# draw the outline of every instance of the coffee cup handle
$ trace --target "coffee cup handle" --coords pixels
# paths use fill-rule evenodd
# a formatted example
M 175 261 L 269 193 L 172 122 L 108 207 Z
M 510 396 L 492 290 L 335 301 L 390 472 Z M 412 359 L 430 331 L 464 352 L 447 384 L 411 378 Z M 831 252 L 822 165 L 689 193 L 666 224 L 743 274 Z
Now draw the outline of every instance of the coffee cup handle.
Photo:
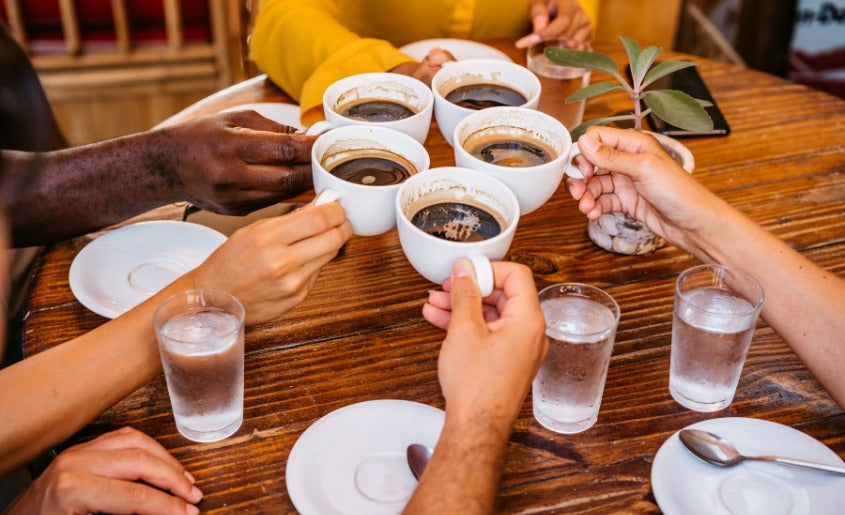
M 488 257 L 484 255 L 477 255 L 469 258 L 473 265 L 475 271 L 476 281 L 479 287 L 482 297 L 486 297 L 492 293 L 494 286 L 494 279 L 492 266 Z
M 306 130 L 305 134 L 309 136 L 318 136 L 336 127 L 330 122 L 325 120 L 320 121 L 311 126 Z
M 330 202 L 334 202 L 339 201 L 341 197 L 340 193 L 335 190 L 330 189 L 326 189 L 320 192 L 315 202 L 315 206 L 320 206 L 326 204 Z
M 577 156 L 581 155 L 581 152 L 577 142 L 573 142 L 568 161 L 566 163 L 565 174 L 571 178 L 576 179 L 584 179 L 584 175 L 582 174 L 579 168 L 572 163 L 572 160 Z

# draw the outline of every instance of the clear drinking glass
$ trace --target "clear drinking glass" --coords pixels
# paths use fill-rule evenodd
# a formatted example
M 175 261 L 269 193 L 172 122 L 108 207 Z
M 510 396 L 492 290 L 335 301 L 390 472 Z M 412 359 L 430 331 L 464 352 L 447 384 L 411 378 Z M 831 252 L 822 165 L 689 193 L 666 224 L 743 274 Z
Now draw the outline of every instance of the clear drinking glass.
M 163 302 L 154 314 L 154 325 L 176 425 L 179 432 L 188 439 L 201 442 L 217 441 L 232 435 L 240 427 L 243 418 L 244 374 L 244 308 L 234 296 L 220 290 L 198 289 L 180 293 Z
M 602 290 L 588 285 L 576 283 L 563 283 L 549 286 L 538 293 L 546 322 L 546 334 L 549 340 L 548 353 L 533 382 L 533 410 L 535 418 L 546 428 L 559 433 L 577 433 L 590 428 L 597 420 L 620 314 L 619 306 L 611 296 Z
M 561 48 L 577 50 L 590 50 L 589 44 L 565 38 L 557 38 L 544 40 L 528 48 L 526 56 L 527 67 L 539 78 L 541 85 L 541 92 L 538 109 L 543 112 L 551 115 L 561 121 L 570 132 L 583 121 L 585 105 L 585 99 L 569 104 L 564 103 L 567 97 L 590 83 L 590 71 L 582 68 L 562 66 L 550 61 L 545 55 L 545 48 Z
M 682 272 L 676 280 L 672 332 L 669 388 L 672 396 L 679 404 L 696 411 L 709 412 L 725 408 L 732 402 L 747 353 L 764 299 L 764 292 L 758 281 L 751 275 L 726 266 L 710 264 L 693 267 Z

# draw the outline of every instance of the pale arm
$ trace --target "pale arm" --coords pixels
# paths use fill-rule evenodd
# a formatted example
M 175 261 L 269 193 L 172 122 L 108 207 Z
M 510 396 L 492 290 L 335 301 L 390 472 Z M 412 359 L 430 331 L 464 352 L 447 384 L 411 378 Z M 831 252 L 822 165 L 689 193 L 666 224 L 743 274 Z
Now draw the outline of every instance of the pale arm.
M 164 299 L 181 291 L 196 288 L 218 288 L 235 295 L 245 306 L 247 324 L 260 323 L 277 317 L 301 301 L 311 289 L 322 266 L 334 257 L 341 246 L 351 235 L 351 229 L 339 204 L 332 203 L 319 207 L 310 205 L 282 217 L 260 220 L 236 232 L 198 268 L 182 277 L 136 308 L 88 333 L 29 358 L 0 371 L 0 413 L 4 414 L 4 423 L 0 425 L 0 476 L 26 463 L 34 457 L 63 441 L 105 410 L 160 373 L 160 361 L 152 325 L 153 312 Z
M 572 196 L 579 200 L 579 208 L 593 220 L 605 212 L 622 211 L 645 222 L 649 228 L 705 262 L 729 265 L 752 274 L 761 284 L 766 294 L 761 316 L 783 338 L 839 405 L 845 407 L 845 323 L 845 282 L 841 277 L 814 264 L 708 190 L 680 168 L 649 135 L 607 128 L 592 128 L 578 141 L 583 154 L 590 163 L 581 168 L 590 176 L 589 181 L 569 180 L 567 185 Z
M 507 262 L 494 263 L 495 291 L 482 302 L 470 262 L 460 259 L 454 266 L 452 277 L 445 283 L 443 292 L 432 292 L 423 310 L 424 317 L 436 326 L 449 329 L 439 355 L 438 374 L 446 403 L 446 418 L 442 433 L 416 492 L 406 507 L 405 513 L 493 513 L 508 439 L 531 382 L 544 357 L 547 348 L 545 325 L 531 271 L 526 266 Z

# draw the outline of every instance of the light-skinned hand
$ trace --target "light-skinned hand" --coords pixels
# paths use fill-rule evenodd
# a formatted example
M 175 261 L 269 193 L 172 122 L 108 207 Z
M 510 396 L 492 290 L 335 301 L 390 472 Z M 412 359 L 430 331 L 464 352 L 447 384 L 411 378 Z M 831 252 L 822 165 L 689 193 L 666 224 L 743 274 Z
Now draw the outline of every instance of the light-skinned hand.
M 437 48 L 430 50 L 427 56 L 419 63 L 413 62 L 404 63 L 397 66 L 390 70 L 392 72 L 410 76 L 423 82 L 430 87 L 433 76 L 439 71 L 444 63 L 450 61 L 455 61 L 456 59 L 453 54 L 447 50 Z
M 260 323 L 277 317 L 303 300 L 314 284 L 321 268 L 333 258 L 352 233 L 343 208 L 338 202 L 332 202 L 316 207 L 313 202 L 284 216 L 259 220 L 237 231 L 203 263 L 191 273 L 194 288 L 214 288 L 226 291 L 238 298 L 245 307 L 247 324 Z
M 533 32 L 515 42 L 517 48 L 527 48 L 545 39 L 556 38 L 568 38 L 578 42 L 589 42 L 592 30 L 589 18 L 584 10 L 580 6 L 576 0 L 531 0 L 529 16 L 532 22 Z
M 151 138 L 148 159 L 160 161 L 155 166 L 169 182 L 174 200 L 186 200 L 201 208 L 223 214 L 244 214 L 301 193 L 311 187 L 310 151 L 315 137 L 292 133 L 296 130 L 265 118 L 253 111 L 248 110 L 203 117 L 157 131 Z
M 583 157 L 579 162 L 579 168 L 586 179 L 567 179 L 567 188 L 574 199 L 578 200 L 580 211 L 593 221 L 605 213 L 622 212 L 645 223 L 649 229 L 678 246 L 694 254 L 700 254 L 694 242 L 696 234 L 713 214 L 727 207 L 725 203 L 704 187 L 673 160 L 652 136 L 640 132 L 604 127 L 592 127 L 577 141 Z
M 91 441 L 71 447 L 59 455 L 50 465 L 10 507 L 8 514 L 55 513 L 120 513 L 192 515 L 200 512 L 194 504 L 200 501 L 202 494 L 185 468 L 158 443 L 139 431 L 127 427 L 103 435 Z
M 447 417 L 474 419 L 481 413 L 484 420 L 495 420 L 508 435 L 529 387 L 545 355 L 547 348 L 544 320 L 531 270 L 523 265 L 510 262 L 493 262 L 494 292 L 482 300 L 471 262 L 462 258 L 454 264 L 452 276 L 443 284 L 444 292 L 431 292 L 423 311 L 424 317 L 435 326 L 448 329 L 439 355 L 438 375 L 447 406 Z

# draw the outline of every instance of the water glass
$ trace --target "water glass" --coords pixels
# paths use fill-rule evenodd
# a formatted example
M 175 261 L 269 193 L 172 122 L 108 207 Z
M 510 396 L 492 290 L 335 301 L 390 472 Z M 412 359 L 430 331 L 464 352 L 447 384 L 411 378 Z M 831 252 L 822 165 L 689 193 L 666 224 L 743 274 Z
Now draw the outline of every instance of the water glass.
M 570 132 L 582 122 L 586 100 L 582 100 L 568 104 L 564 102 L 567 97 L 590 84 L 590 71 L 585 69 L 564 66 L 554 63 L 545 56 L 545 49 L 550 48 L 559 48 L 575 50 L 591 50 L 589 43 L 585 43 L 565 38 L 553 38 L 544 40 L 528 48 L 526 55 L 526 65 L 539 79 L 542 87 L 539 103 L 539 110 L 552 115 L 559 119 Z
M 696 411 L 709 412 L 725 408 L 732 402 L 747 353 L 764 299 L 764 292 L 758 281 L 751 275 L 727 266 L 710 264 L 690 268 L 682 272 L 676 280 L 672 332 L 669 388 L 672 396 L 679 404 Z
M 548 353 L 533 382 L 533 410 L 535 418 L 545 427 L 555 432 L 568 434 L 581 432 L 593 426 L 597 419 L 620 315 L 619 306 L 611 296 L 602 290 L 588 285 L 576 283 L 563 283 L 550 286 L 538 292 L 546 324 L 546 334 L 549 340 Z
M 244 377 L 244 307 L 234 296 L 220 290 L 198 289 L 180 293 L 163 302 L 154 313 L 154 326 L 171 403 L 177 428 L 182 435 L 193 441 L 208 442 L 221 440 L 233 434 L 241 425 L 243 417 Z

